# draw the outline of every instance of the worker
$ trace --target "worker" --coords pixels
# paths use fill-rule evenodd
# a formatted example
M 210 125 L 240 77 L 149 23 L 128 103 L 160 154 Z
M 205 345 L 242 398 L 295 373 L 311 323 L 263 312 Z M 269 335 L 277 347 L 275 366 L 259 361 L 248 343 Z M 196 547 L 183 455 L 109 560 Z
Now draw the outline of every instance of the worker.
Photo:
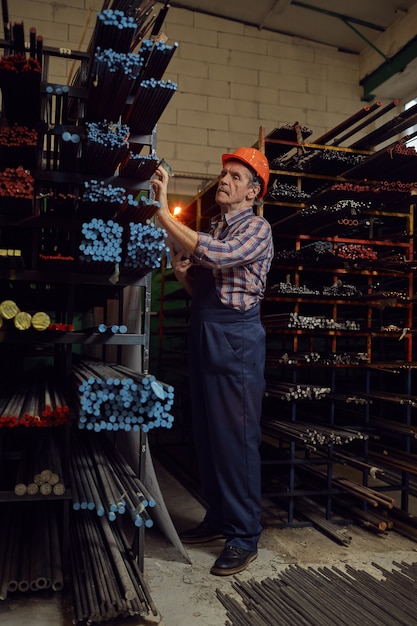
M 265 218 L 256 214 L 254 208 L 267 191 L 269 176 L 268 160 L 263 153 L 254 148 L 241 147 L 222 156 L 222 169 L 218 182 L 215 199 L 221 213 L 212 220 L 210 233 L 197 232 L 177 220 L 169 211 L 167 193 L 169 175 L 161 166 L 157 168 L 153 182 L 156 200 L 160 203 L 158 219 L 176 245 L 172 249 L 172 267 L 177 278 L 191 296 L 191 311 L 188 350 L 193 433 L 203 496 L 208 506 L 204 520 L 196 527 L 178 534 L 185 544 L 194 544 L 225 538 L 225 547 L 209 571 L 215 575 L 231 575 L 242 571 L 257 557 L 258 543 L 261 532 L 261 468 L 260 457 L 262 400 L 265 388 L 264 372 L 265 362 L 265 331 L 260 319 L 260 303 L 264 294 L 267 274 L 273 257 L 273 244 L 270 224 Z

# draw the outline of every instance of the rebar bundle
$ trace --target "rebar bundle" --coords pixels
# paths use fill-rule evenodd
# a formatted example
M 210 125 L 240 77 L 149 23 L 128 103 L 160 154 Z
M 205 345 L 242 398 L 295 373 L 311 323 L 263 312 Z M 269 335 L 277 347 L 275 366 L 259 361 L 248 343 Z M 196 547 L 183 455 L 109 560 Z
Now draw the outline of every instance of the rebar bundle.
M 370 626 L 407 626 L 413 622 L 417 605 L 413 591 L 417 581 L 417 564 L 397 563 L 393 562 L 394 569 L 390 571 L 374 563 L 375 575 L 348 565 L 343 570 L 335 566 L 330 568 L 326 566 L 307 569 L 297 565 L 290 565 L 274 579 L 267 578 L 259 582 L 252 579 L 246 582 L 236 577 L 231 587 L 240 595 L 241 603 L 218 588 L 215 593 L 227 611 L 227 626 L 269 626 L 274 623 L 283 626 L 347 626 L 364 623 Z
M 79 396 L 79 427 L 94 431 L 107 430 L 141 430 L 145 432 L 158 427 L 171 428 L 173 419 L 170 413 L 174 399 L 174 388 L 159 381 L 152 375 L 139 373 L 116 364 L 107 364 L 87 360 L 83 360 L 73 366 L 74 379 L 76 386 L 76 392 Z

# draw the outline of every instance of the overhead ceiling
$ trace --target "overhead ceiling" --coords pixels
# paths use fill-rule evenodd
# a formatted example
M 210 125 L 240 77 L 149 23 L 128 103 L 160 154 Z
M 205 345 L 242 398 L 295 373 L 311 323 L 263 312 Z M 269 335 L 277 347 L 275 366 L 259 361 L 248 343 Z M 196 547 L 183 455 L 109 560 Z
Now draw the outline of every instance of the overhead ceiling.
M 169 5 L 231 20 L 258 28 L 333 46 L 343 51 L 358 54 L 368 47 L 373 47 L 377 50 L 376 44 L 378 37 L 417 4 L 417 0 L 310 0 L 303 2 L 296 0 L 209 0 L 183 0 L 180 2 L 170 1 Z M 415 75 L 413 62 L 412 72 L 408 71 L 404 77 L 396 73 L 403 72 L 404 67 L 395 70 L 396 78 L 393 82 L 396 90 L 400 89 L 406 94 Z M 381 96 L 394 97 L 390 87 L 380 90 Z M 417 56 L 417 45 L 414 54 Z M 413 59 L 407 59 L 407 64 Z

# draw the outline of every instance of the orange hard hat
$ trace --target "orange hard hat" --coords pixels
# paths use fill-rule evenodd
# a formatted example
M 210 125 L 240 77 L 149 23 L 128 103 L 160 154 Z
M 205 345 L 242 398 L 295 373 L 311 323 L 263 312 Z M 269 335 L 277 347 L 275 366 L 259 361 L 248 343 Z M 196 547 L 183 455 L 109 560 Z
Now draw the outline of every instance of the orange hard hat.
M 222 155 L 222 159 L 223 167 L 229 160 L 237 160 L 252 168 L 261 179 L 263 184 L 260 195 L 261 198 L 266 194 L 270 173 L 268 160 L 262 152 L 255 148 L 239 147 L 232 153 L 227 153 Z

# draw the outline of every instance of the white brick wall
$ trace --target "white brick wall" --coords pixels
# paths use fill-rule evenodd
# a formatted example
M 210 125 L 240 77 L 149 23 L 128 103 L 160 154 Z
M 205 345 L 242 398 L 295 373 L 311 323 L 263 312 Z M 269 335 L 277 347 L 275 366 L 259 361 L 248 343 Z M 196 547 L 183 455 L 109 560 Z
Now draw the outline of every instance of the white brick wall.
M 163 28 L 170 44 L 178 42 L 179 46 L 164 77 L 178 83 L 178 89 L 158 123 L 158 155 L 167 159 L 176 171 L 214 175 L 218 173 L 221 153 L 241 145 L 256 143 L 260 125 L 266 126 L 267 132 L 279 125 L 297 121 L 313 130 L 312 138 L 317 137 L 362 107 L 358 56 L 338 52 L 335 48 L 308 42 L 185 10 L 171 8 Z M 33 25 L 43 35 L 45 45 L 77 48 L 89 16 L 90 20 L 82 47 L 85 51 L 103 0 L 13 0 L 9 5 L 10 21 L 24 21 L 26 34 Z M 69 62 L 51 60 L 50 81 L 65 83 L 69 68 Z

